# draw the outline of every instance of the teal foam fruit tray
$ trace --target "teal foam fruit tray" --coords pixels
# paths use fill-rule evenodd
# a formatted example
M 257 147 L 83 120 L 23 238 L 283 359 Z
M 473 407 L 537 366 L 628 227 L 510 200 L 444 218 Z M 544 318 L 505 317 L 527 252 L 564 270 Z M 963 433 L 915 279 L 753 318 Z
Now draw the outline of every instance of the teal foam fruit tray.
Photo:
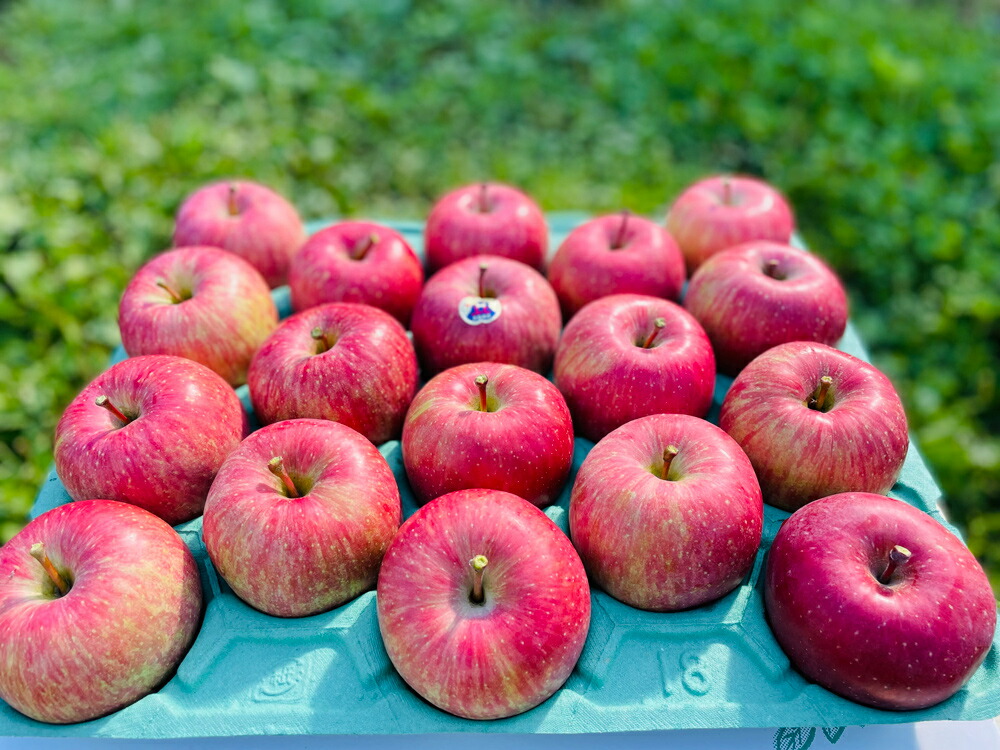
M 942 720 L 979 720 L 1000 715 L 1000 634 L 996 634 L 988 658 L 966 686 L 949 700 L 925 711 L 884 712 L 849 702 L 806 680 L 792 668 L 770 632 L 764 616 L 761 573 L 765 553 L 787 513 L 765 505 L 764 539 L 751 572 L 735 591 L 712 604 L 684 612 L 661 614 L 635 610 L 598 591 L 592 591 L 592 622 L 585 649 L 569 680 L 554 696 L 528 713 L 488 723 L 459 719 L 434 708 L 412 692 L 394 670 L 383 647 L 377 626 L 374 590 L 330 612 L 299 619 L 281 619 L 259 613 L 239 600 L 214 570 L 202 544 L 200 518 L 176 527 L 198 561 L 206 598 L 204 620 L 196 640 L 173 677 L 155 693 L 107 717 L 73 726 L 49 726 L 24 717 L 0 701 L 0 736 L 159 738 L 246 735 L 443 733 L 583 733 L 702 728 L 840 726 Z M 940 493 L 917 450 L 911 446 L 901 477 L 890 494 L 923 510 L 948 526 L 939 507 Z M 546 512 L 565 532 L 572 479 L 593 443 L 577 438 L 572 475 L 558 502 Z M 398 440 L 380 446 L 399 483 L 406 517 L 418 508 L 406 481 Z M 71 500 L 53 471 L 37 496 L 33 516 Z M 553 249 L 584 216 L 550 215 Z M 402 232 L 417 252 L 422 250 L 422 223 L 385 222 Z M 838 347 L 864 359 L 866 353 L 851 326 Z M 718 377 L 711 421 L 732 379 Z M 274 291 L 283 315 L 290 313 L 287 288 Z M 239 390 L 245 406 L 251 408 L 245 386 Z

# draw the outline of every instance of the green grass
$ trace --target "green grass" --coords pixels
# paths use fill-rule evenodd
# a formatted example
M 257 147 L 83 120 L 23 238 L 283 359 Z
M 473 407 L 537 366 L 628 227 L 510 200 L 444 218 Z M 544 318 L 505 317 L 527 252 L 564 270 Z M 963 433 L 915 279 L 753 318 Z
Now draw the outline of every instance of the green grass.
M 103 366 L 116 339 L 115 304 L 132 271 L 168 244 L 172 215 L 183 196 L 210 178 L 244 174 L 285 192 L 309 219 L 334 214 L 422 217 L 436 196 L 462 182 L 493 177 L 521 185 L 548 209 L 633 210 L 660 215 L 684 184 L 711 171 L 732 170 L 763 175 L 790 195 L 807 243 L 835 266 L 850 290 L 854 316 L 879 365 L 891 376 L 904 398 L 911 424 L 975 550 L 1000 584 L 1000 396 L 998 390 L 1000 287 L 1000 53 L 996 9 L 966 4 L 960 19 L 946 2 L 752 2 L 666 3 L 656 0 L 605 2 L 277 2 L 162 4 L 131 2 L 17 0 L 0 3 L 0 432 L 0 533 L 6 538 L 18 528 L 51 459 L 52 432 L 62 408 Z

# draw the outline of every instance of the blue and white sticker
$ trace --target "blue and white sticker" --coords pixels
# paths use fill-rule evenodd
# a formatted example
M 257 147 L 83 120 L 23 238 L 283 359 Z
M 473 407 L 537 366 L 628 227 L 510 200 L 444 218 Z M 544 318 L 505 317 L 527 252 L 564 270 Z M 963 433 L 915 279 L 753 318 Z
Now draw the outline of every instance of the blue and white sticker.
M 459 303 L 458 310 L 460 318 L 469 325 L 480 325 L 494 322 L 501 315 L 502 307 L 500 299 L 470 296 L 462 298 Z

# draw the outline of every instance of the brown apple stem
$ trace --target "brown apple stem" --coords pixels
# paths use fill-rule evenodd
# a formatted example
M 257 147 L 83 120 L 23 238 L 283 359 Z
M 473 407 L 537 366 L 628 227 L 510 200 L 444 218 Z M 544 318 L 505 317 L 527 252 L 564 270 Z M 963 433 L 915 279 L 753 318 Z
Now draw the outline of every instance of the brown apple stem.
M 318 347 L 317 355 L 329 350 L 331 347 L 327 338 L 321 327 L 316 327 L 312 329 L 310 336 L 317 341 Z
M 281 479 L 290 498 L 295 498 L 301 497 L 293 481 L 285 468 L 282 457 L 276 455 L 268 462 L 268 468 L 273 474 Z
M 479 390 L 480 402 L 480 411 L 485 412 L 489 411 L 488 407 L 486 387 L 488 382 L 488 376 L 484 375 L 480 375 L 475 378 L 475 382 Z
M 490 211 L 490 207 L 488 199 L 488 188 L 487 183 L 480 183 L 480 188 L 478 196 L 478 205 L 480 213 L 487 213 Z
M 236 199 L 237 187 L 235 183 L 229 183 L 228 188 L 228 212 L 230 216 L 235 216 L 239 214 L 239 208 Z
M 663 452 L 663 462 L 662 479 L 668 479 L 669 471 L 672 462 L 679 452 L 678 448 L 673 445 L 668 445 Z
M 475 604 L 481 604 L 484 602 L 483 579 L 483 571 L 488 563 L 488 559 L 482 555 L 477 555 L 470 560 L 470 564 L 473 570 L 473 588 L 470 597 L 470 601 Z
M 879 582 L 885 585 L 889 584 L 891 577 L 896 570 L 898 566 L 904 563 L 911 557 L 912 553 L 906 548 L 900 545 L 896 545 L 889 551 L 889 561 L 885 570 L 879 578 Z
M 480 263 L 479 270 L 480 270 L 478 287 L 479 293 L 479 298 L 484 298 L 487 296 L 485 292 L 484 279 L 488 266 L 486 263 Z
M 379 235 L 373 232 L 368 235 L 357 242 L 353 248 L 351 254 L 352 259 L 357 260 L 362 260 L 370 249 L 379 242 Z
M 164 290 L 168 293 L 175 304 L 181 303 L 183 301 L 183 297 L 163 279 L 160 278 L 156 280 L 156 285 Z
M 779 261 L 772 258 L 766 262 L 763 270 L 766 276 L 778 280 L 782 280 L 786 277 L 778 271 Z
M 643 344 L 643 348 L 647 349 L 651 347 L 659 331 L 665 327 L 665 319 L 661 317 L 656 319 L 654 322 L 654 329 L 648 336 Z
M 100 407 L 104 408 L 113 414 L 117 418 L 125 424 L 129 424 L 131 420 L 121 411 L 113 405 L 106 395 L 100 395 L 95 400 L 95 404 Z
M 621 212 L 621 221 L 614 240 L 610 249 L 619 249 L 624 246 L 624 238 L 630 213 L 627 209 Z
M 725 205 L 732 205 L 732 189 L 730 177 L 724 177 L 722 183 L 722 203 Z
M 65 595 L 69 590 L 69 586 L 55 567 L 45 552 L 43 544 L 39 542 L 32 545 L 29 551 L 30 555 L 39 562 L 60 593 L 60 595 Z
M 820 378 L 820 382 L 819 389 L 814 401 L 813 409 L 822 411 L 828 396 L 828 393 L 833 381 L 831 377 L 827 375 Z

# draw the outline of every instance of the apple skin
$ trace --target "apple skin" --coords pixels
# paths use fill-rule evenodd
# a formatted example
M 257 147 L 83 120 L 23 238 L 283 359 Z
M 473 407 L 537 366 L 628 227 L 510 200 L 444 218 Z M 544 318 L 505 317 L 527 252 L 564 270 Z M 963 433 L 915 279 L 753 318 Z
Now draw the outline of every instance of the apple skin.
M 421 504 L 452 491 L 469 488 L 485 488 L 511 492 L 540 507 L 554 503 L 567 479 L 572 462 L 574 443 L 571 415 L 559 390 L 541 375 L 514 365 L 484 362 L 462 365 L 442 372 L 424 386 L 410 405 L 402 434 L 403 461 L 410 485 Z M 487 376 L 486 392 L 489 411 L 480 411 L 480 392 L 475 380 L 479 375 Z
M 715 361 L 709 339 L 695 319 L 680 306 L 667 300 L 640 295 L 611 295 L 588 304 L 567 324 L 557 350 L 554 367 L 555 381 L 566 400 L 572 414 L 576 433 L 596 442 L 620 425 L 640 417 L 660 413 L 682 413 L 703 418 L 711 406 L 715 383 Z M 656 330 L 653 322 L 662 317 L 667 325 L 658 332 L 649 349 L 641 345 Z
M 793 247 L 768 241 L 756 241 L 728 249 L 711 256 L 692 276 L 683 305 L 702 324 L 712 343 L 719 371 L 734 376 L 754 358 L 774 346 L 793 341 L 814 341 L 832 346 L 840 339 L 846 328 L 848 309 L 846 293 L 837 276 L 815 255 Z
M 202 609 L 202 591 L 196 562 L 176 532 L 161 519 L 135 506 L 109 500 L 95 499 L 59 506 L 34 519 L 0 550 L 0 697 L 18 711 L 41 722 L 64 724 L 90 720 L 123 708 L 156 689 L 171 675 L 191 644 L 199 627 Z M 28 553 L 34 543 L 40 543 L 58 571 L 72 582 L 69 591 L 61 597 L 39 562 Z
M 763 518 L 762 495 L 751 465 L 739 445 L 716 425 L 689 415 L 660 414 L 629 421 L 603 438 L 588 454 L 578 472 L 570 499 L 569 518 L 571 537 L 583 561 L 591 582 L 631 607 L 662 612 L 686 609 L 714 601 L 737 587 L 752 566 L 761 541 Z M 678 449 L 669 464 L 668 479 L 662 478 L 666 448 Z
M 822 498 L 795 512 L 780 528 L 766 559 L 764 594 L 766 611 L 773 633 L 790 660 L 807 678 L 850 700 L 886 710 L 914 710 L 935 705 L 955 694 L 980 666 L 991 646 L 998 612 L 988 580 L 976 559 L 960 540 L 927 514 L 900 500 L 863 492 L 847 492 Z M 885 585 L 880 582 L 895 544 L 906 548 L 913 556 L 898 566 Z
M 202 363 L 220 375 L 233 387 L 245 383 L 249 363 L 256 350 L 277 326 L 278 314 L 266 281 L 255 268 L 238 256 L 217 248 L 204 246 L 179 248 L 159 255 L 140 268 L 124 291 L 119 307 L 119 323 L 123 345 L 128 355 L 165 354 L 180 356 Z M 158 285 L 158 281 L 166 282 L 171 292 Z M 181 296 L 183 301 L 177 302 L 171 291 Z
M 337 224 L 315 233 L 293 257 L 288 276 L 293 309 L 297 311 L 329 302 L 352 302 L 368 304 L 385 310 L 406 327 L 423 285 L 424 273 L 419 259 L 401 235 L 388 227 L 370 222 L 352 221 Z M 366 239 L 377 238 L 368 248 L 364 247 Z
M 285 617 L 307 616 L 334 608 L 375 586 L 380 562 L 401 521 L 401 498 L 392 472 L 379 450 L 358 432 L 342 424 L 325 420 L 302 419 L 274 423 L 251 434 L 223 463 L 208 495 L 203 521 L 203 539 L 214 566 L 242 600 L 265 613 Z M 301 497 L 291 498 L 282 480 L 268 469 L 268 461 L 280 456 Z
M 471 719 L 496 719 L 528 711 L 552 695 L 567 680 L 583 649 L 590 623 L 591 599 L 584 567 L 568 538 L 538 508 L 512 494 L 494 490 L 470 489 L 446 494 L 418 510 L 399 530 L 384 558 L 377 587 L 377 610 L 380 632 L 391 661 L 408 685 L 433 705 L 458 716 Z M 469 562 L 479 554 L 489 559 L 482 580 L 484 601 L 478 605 L 470 601 L 474 575 Z
M 425 225 L 425 249 L 428 271 L 432 273 L 454 262 L 481 254 L 497 255 L 522 262 L 540 271 L 543 269 L 548 243 L 548 230 L 542 210 L 528 195 L 510 186 L 498 183 L 476 183 L 459 188 L 443 196 L 432 208 Z
M 841 492 L 858 491 L 886 494 L 899 476 L 908 448 L 907 422 L 903 406 L 889 379 L 872 365 L 826 345 L 812 342 L 792 342 L 774 347 L 755 359 L 738 375 L 723 402 L 718 425 L 740 444 L 753 465 L 767 503 L 790 512 L 820 497 Z M 831 376 L 832 406 L 826 412 L 808 407 L 807 400 L 818 390 L 822 376 Z
M 425 285 L 414 311 L 411 323 L 413 338 L 424 376 L 429 377 L 446 369 L 471 362 L 490 361 L 514 364 L 544 374 L 550 370 L 561 328 L 561 316 L 557 297 L 546 279 L 537 271 L 517 261 L 491 255 L 483 255 L 456 262 L 431 277 Z M 479 297 L 480 264 L 488 266 L 483 277 L 484 290 L 502 304 L 502 312 L 494 321 L 479 325 L 469 325 L 458 315 L 460 301 L 467 297 Z
M 645 218 L 624 212 L 594 219 L 575 228 L 562 243 L 548 267 L 547 276 L 559 299 L 564 319 L 568 320 L 587 303 L 602 297 L 622 293 L 632 293 L 678 300 L 685 278 L 684 260 L 674 240 L 665 229 Z
M 720 175 L 707 178 L 697 182 L 685 189 L 672 205 L 666 221 L 666 227 L 678 244 L 684 257 L 689 276 L 712 255 L 727 248 L 754 240 L 768 240 L 788 244 L 795 229 L 793 212 L 783 194 L 765 182 L 749 177 Z
M 306 233 L 302 222 L 294 207 L 283 197 L 265 186 L 247 180 L 228 180 L 209 184 L 195 191 L 184 200 L 176 217 L 173 241 L 175 247 L 206 245 L 222 248 L 245 259 L 259 271 L 272 289 L 285 284 L 290 260 L 306 240 Z
M 416 356 L 404 329 L 394 317 L 376 307 L 353 303 L 331 303 L 311 308 L 287 318 L 257 352 L 249 368 L 248 385 L 255 412 L 262 423 L 266 424 L 289 419 L 316 418 L 340 422 L 356 430 L 377 445 L 399 436 L 406 411 L 416 391 L 418 374 Z M 311 334 L 316 327 L 322 330 L 331 345 L 324 352 Z
M 148 355 L 130 358 L 112 366 L 84 388 L 65 410 L 55 430 L 54 457 L 58 476 L 73 500 L 101 498 L 123 501 L 142 507 L 174 525 L 200 516 L 207 495 L 218 468 L 247 432 L 247 417 L 235 392 L 221 377 L 200 363 L 169 355 Z M 123 426 L 119 419 L 94 402 L 102 395 L 133 420 Z

